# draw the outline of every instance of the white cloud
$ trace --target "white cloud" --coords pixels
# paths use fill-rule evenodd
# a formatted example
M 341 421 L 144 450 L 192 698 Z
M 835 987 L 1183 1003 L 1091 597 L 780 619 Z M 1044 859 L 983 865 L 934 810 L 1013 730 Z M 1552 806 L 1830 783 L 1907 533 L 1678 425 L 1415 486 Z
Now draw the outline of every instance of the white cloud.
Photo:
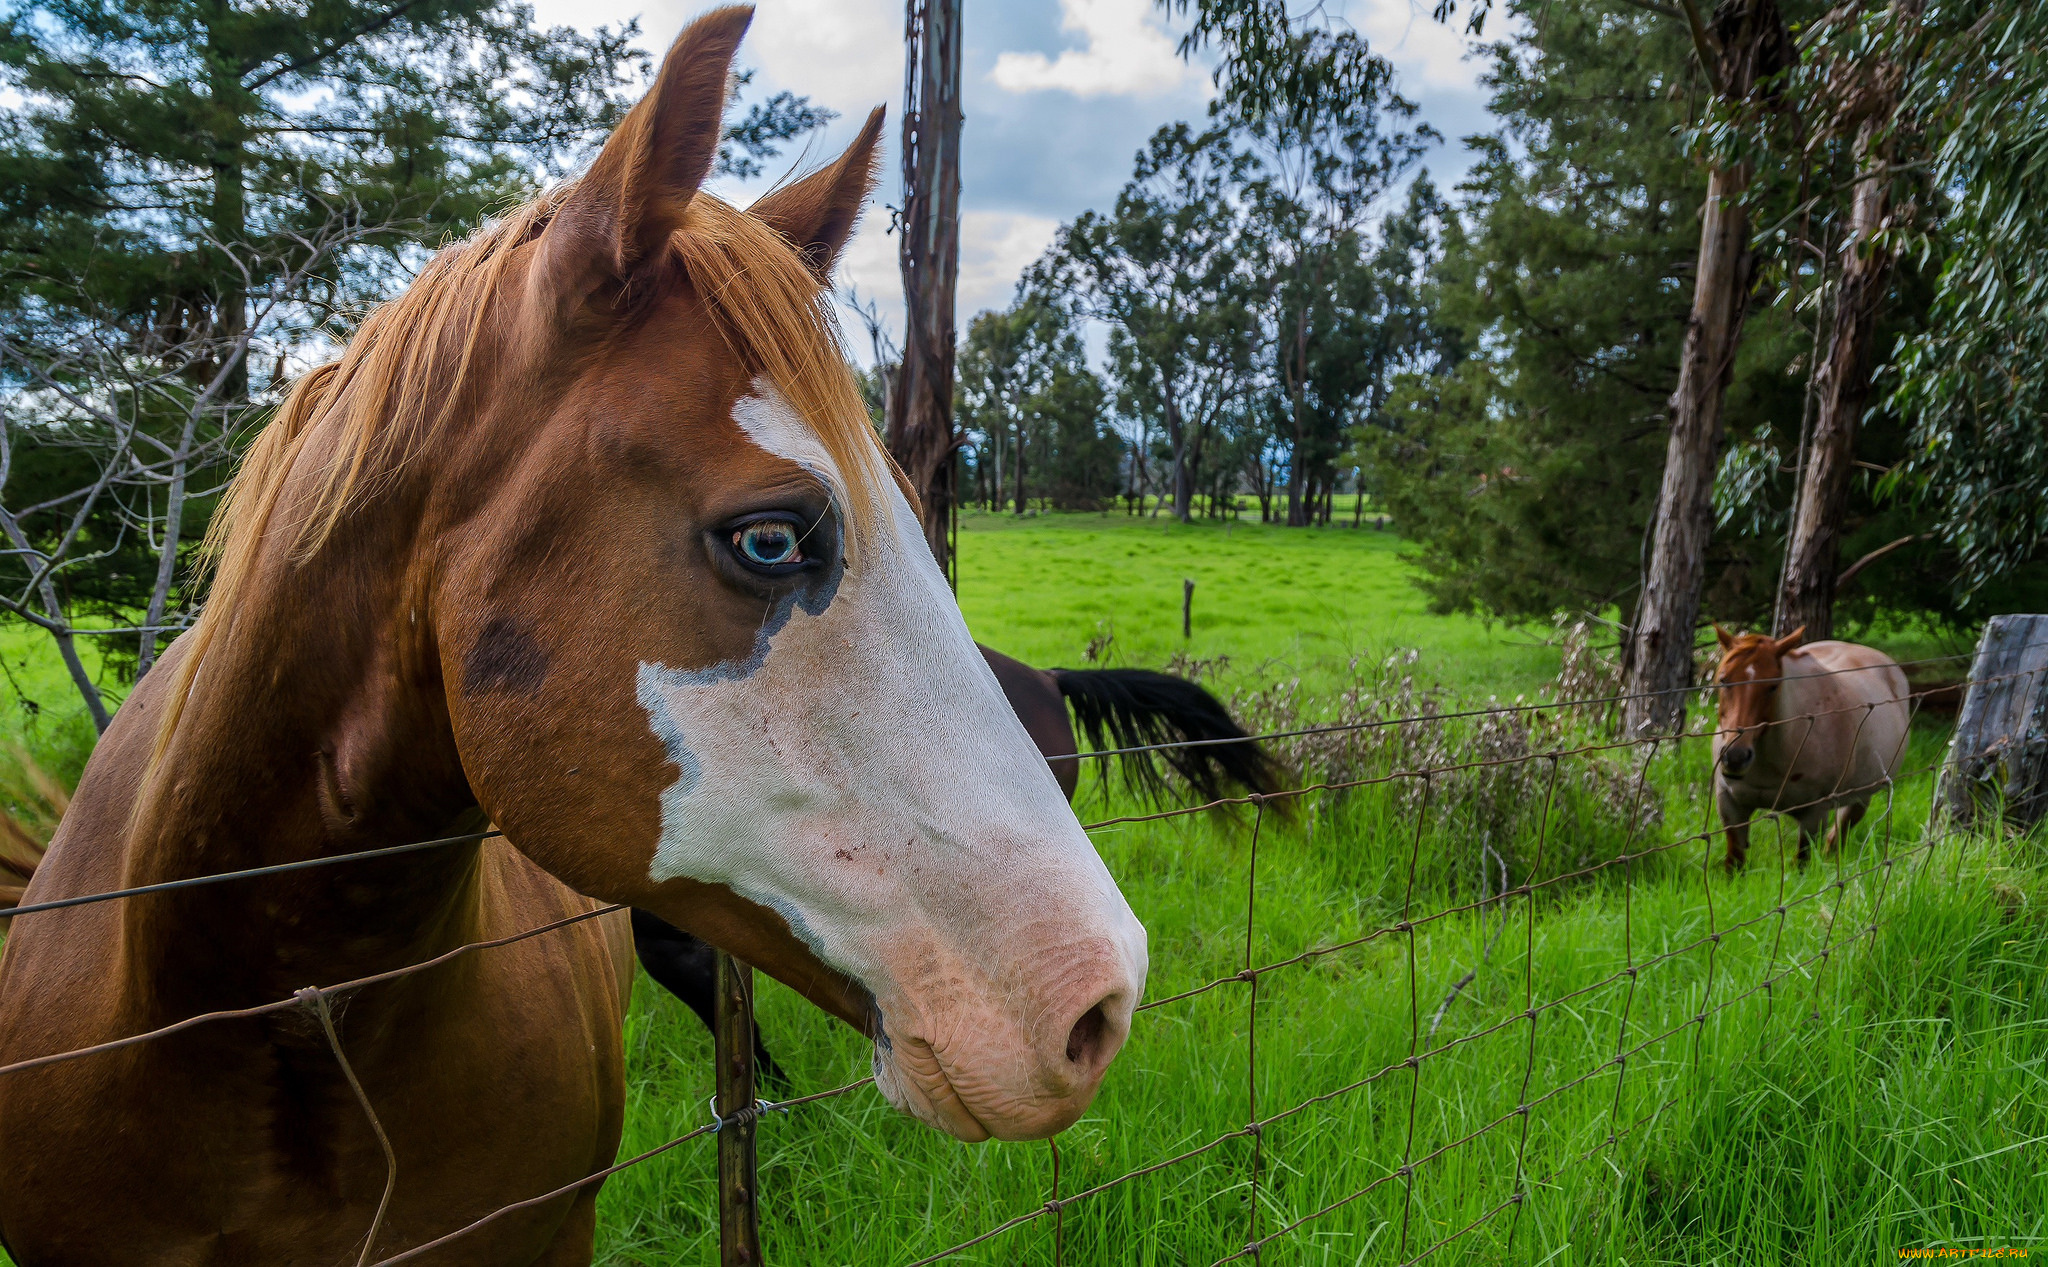
M 1175 52 L 1175 42 L 1158 20 L 1153 0 L 1061 0 L 1062 29 L 1083 36 L 1085 47 L 1064 49 L 1053 59 L 1040 52 L 1003 52 L 997 56 L 991 75 L 992 82 L 1012 93 L 1059 89 L 1083 97 L 1106 95 L 1156 96 L 1178 89 L 1194 71 Z
M 1338 13 L 1366 38 L 1373 51 L 1391 62 L 1399 73 L 1401 85 L 1411 97 L 1420 92 L 1474 93 L 1480 64 L 1466 57 L 1473 44 L 1464 35 L 1463 5 L 1456 20 L 1443 24 L 1432 19 L 1425 5 L 1412 0 L 1354 0 L 1338 6 Z
M 961 217 L 961 258 L 956 293 L 956 310 L 961 326 L 982 309 L 1008 307 L 1017 283 L 1026 268 L 1040 257 L 1051 243 L 1060 225 L 1056 219 L 1027 213 L 986 210 L 966 210 Z
M 901 0 L 762 0 L 739 59 L 741 64 L 759 67 L 765 86 L 786 88 L 808 96 L 858 122 L 875 105 L 888 104 L 893 121 L 902 91 L 903 61 L 903 9 Z M 706 8 L 704 0 L 683 0 L 690 9 Z
M 1008 307 L 1021 274 L 1051 243 L 1060 223 L 1056 219 L 1027 213 L 969 209 L 961 214 L 959 271 L 956 287 L 956 326 L 963 331 L 973 316 L 986 309 Z M 877 211 L 866 220 L 843 252 L 836 276 L 842 296 L 849 285 L 864 303 L 874 301 L 891 339 L 900 342 L 902 335 L 902 297 L 896 238 L 886 233 L 887 213 Z M 861 364 L 872 364 L 873 357 L 864 325 L 842 302 L 840 314 L 850 350 Z
M 864 306 L 872 301 L 890 340 L 900 344 L 903 326 L 902 317 L 903 304 L 896 238 L 887 233 L 888 211 L 872 204 L 842 254 L 835 276 L 840 298 L 840 317 L 849 350 L 858 364 L 872 365 L 875 359 L 864 325 L 843 301 L 847 287 L 854 291 Z

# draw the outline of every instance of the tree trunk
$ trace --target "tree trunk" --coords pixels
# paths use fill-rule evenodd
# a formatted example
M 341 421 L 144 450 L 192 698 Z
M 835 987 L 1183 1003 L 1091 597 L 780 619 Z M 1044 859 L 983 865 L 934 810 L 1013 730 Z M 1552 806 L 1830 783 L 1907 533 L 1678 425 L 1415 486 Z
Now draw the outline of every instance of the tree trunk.
M 1747 312 L 1754 276 L 1748 217 L 1740 201 L 1752 178 L 1748 166 L 1736 164 L 1709 172 L 1693 298 L 1677 385 L 1670 401 L 1671 427 L 1659 498 L 1650 531 L 1649 556 L 1626 659 L 1624 725 L 1630 735 L 1681 730 L 1684 722 L 1685 692 L 1692 680 L 1694 635 L 1699 615 L 1713 521 L 1712 491 L 1723 434 L 1723 407 Z M 1700 52 L 1724 101 L 1747 101 L 1757 85 L 1797 57 L 1774 0 L 1724 0 L 1714 14 L 1715 38 L 1701 43 Z
M 1016 435 L 1017 444 L 1014 464 L 1015 484 L 1014 513 L 1020 517 L 1025 514 L 1027 501 L 1026 472 L 1027 472 L 1026 449 L 1027 440 L 1025 423 L 1020 419 L 1017 424 Z
M 1006 434 L 991 427 L 990 434 L 993 471 L 989 494 L 985 500 L 991 514 L 998 510 L 1006 483 L 1003 458 L 1003 451 L 1007 444 L 1008 438 Z
M 179 446 L 174 455 L 172 477 L 167 490 L 164 529 L 157 570 L 144 618 L 144 630 L 140 636 L 136 677 L 138 682 L 148 673 L 156 658 L 160 634 L 158 629 L 168 608 L 169 592 L 175 580 L 179 549 L 182 542 L 182 519 L 187 493 L 188 465 L 201 415 L 199 407 L 188 410 L 181 432 Z
M 1849 230 L 1827 356 L 1815 369 L 1820 405 L 1801 470 L 1801 483 L 1776 606 L 1775 631 L 1779 637 L 1803 626 L 1808 642 L 1830 638 L 1857 428 L 1870 396 L 1874 342 L 1893 257 L 1877 238 L 1889 218 L 1891 134 L 1898 92 L 1896 71 L 1883 65 L 1876 69 L 1876 87 L 1857 132 L 1855 154 L 1860 177 L 1853 192 Z M 1921 0 L 1894 0 L 1893 21 L 1918 23 Z
M 962 0 L 907 0 L 906 98 L 902 158 L 905 190 L 899 255 L 906 302 L 906 339 L 886 434 L 888 447 L 918 495 L 926 540 L 942 569 L 951 575 L 950 543 L 952 455 L 958 441 L 952 414 L 955 344 L 955 289 L 958 271 L 961 119 Z
M 2022 831 L 2048 815 L 2048 616 L 2015 614 L 1991 617 L 1980 642 L 1940 781 L 1940 803 L 1953 826 L 1966 828 L 1987 817 L 2010 831 Z
M 1189 521 L 1193 493 L 1185 422 L 1180 413 L 1172 392 L 1171 378 L 1163 375 L 1163 410 L 1171 453 L 1171 493 L 1173 513 L 1179 521 L 1185 523 Z
M 1302 419 L 1302 406 L 1298 397 L 1291 402 L 1290 414 L 1292 450 L 1290 455 L 1286 496 L 1286 524 L 1290 527 L 1305 526 L 1308 521 L 1305 505 L 1307 486 L 1307 474 L 1305 460 L 1305 429 Z
M 1750 178 L 1746 169 L 1715 170 L 1710 177 L 1692 312 L 1682 354 L 1679 384 L 1669 404 L 1672 421 L 1647 570 L 1633 633 L 1630 673 L 1624 694 L 1640 696 L 1625 703 L 1628 733 L 1675 732 L 1683 727 L 1684 691 L 1691 683 L 1693 649 L 1713 520 L 1712 488 L 1723 431 L 1723 404 L 1748 303 L 1754 264 L 1748 245 L 1748 218 L 1738 201 Z
M 243 89 L 233 53 L 220 46 L 215 27 L 231 19 L 226 4 L 214 3 L 209 10 L 206 58 L 212 129 L 210 164 L 213 194 L 208 214 L 213 249 L 229 259 L 247 237 L 245 117 L 261 106 Z M 215 271 L 226 281 L 220 293 L 212 297 L 213 340 L 219 347 L 236 348 L 247 328 L 247 292 L 232 263 Z M 237 360 L 219 396 L 228 405 L 246 401 L 249 382 L 246 357 Z M 193 367 L 199 379 L 210 378 L 222 367 L 202 361 Z

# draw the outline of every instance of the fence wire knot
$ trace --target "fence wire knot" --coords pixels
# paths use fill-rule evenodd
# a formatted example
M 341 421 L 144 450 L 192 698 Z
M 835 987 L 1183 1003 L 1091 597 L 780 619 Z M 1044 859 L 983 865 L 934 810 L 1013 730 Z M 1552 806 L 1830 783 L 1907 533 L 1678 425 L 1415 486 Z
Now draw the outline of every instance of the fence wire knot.
M 707 1112 L 711 1119 L 710 1133 L 715 1134 L 727 1126 L 737 1126 L 760 1120 L 766 1114 L 772 1112 L 790 1113 L 790 1106 L 758 1098 L 753 1104 L 743 1107 L 730 1116 L 722 1117 L 716 1111 L 716 1093 L 707 1099 Z

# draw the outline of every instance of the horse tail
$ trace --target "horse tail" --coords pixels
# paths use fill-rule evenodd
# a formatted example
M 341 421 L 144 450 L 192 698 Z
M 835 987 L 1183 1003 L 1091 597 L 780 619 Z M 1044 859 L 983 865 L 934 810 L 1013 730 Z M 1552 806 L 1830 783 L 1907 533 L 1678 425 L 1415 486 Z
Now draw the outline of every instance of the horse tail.
M 1232 795 L 1235 788 L 1250 793 L 1272 793 L 1282 787 L 1278 768 L 1264 750 L 1240 727 L 1220 701 L 1197 683 L 1165 673 L 1138 669 L 1050 670 L 1089 744 L 1097 750 L 1161 747 L 1155 752 L 1124 752 L 1117 759 L 1126 784 L 1150 799 L 1159 800 L 1166 791 L 1155 754 L 1203 800 L 1212 801 Z

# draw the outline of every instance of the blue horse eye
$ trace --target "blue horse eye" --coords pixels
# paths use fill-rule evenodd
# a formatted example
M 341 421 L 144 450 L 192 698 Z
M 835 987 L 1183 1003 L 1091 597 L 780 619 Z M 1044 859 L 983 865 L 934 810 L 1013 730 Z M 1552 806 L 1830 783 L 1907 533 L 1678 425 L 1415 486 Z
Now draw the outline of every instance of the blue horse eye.
M 802 562 L 798 527 L 794 522 L 770 520 L 748 524 L 734 533 L 733 542 L 735 549 L 746 562 L 765 567 L 785 566 Z

